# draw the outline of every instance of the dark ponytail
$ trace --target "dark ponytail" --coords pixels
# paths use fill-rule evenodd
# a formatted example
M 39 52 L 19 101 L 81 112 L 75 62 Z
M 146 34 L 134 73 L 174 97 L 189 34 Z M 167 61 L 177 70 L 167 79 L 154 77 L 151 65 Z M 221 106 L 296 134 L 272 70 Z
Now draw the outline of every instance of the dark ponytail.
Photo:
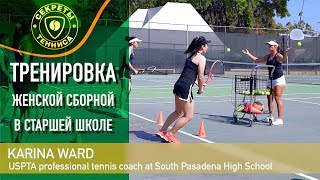
M 129 42 L 130 40 L 130 36 L 125 36 L 125 40 Z
M 277 48 L 277 52 L 280 53 L 281 51 L 281 49 L 279 45 Z
M 191 54 L 191 56 L 195 54 L 199 49 L 199 47 L 197 47 L 198 42 L 199 38 L 200 37 L 195 37 L 190 44 L 188 48 L 185 52 L 185 54 Z

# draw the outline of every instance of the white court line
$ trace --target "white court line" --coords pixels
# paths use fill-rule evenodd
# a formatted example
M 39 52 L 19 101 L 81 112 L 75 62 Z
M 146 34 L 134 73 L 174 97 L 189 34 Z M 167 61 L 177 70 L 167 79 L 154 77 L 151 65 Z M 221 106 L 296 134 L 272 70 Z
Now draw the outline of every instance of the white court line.
M 168 97 L 150 97 L 134 98 L 130 98 L 130 99 L 134 100 L 153 99 L 170 99 L 174 97 L 175 96 L 172 96 Z M 302 95 L 320 95 L 320 93 L 294 93 L 290 94 L 282 94 L 285 96 Z M 194 99 L 199 98 L 209 98 L 213 97 L 211 98 L 227 97 L 231 97 L 231 95 L 224 95 L 220 96 L 198 96 Z M 320 98 L 320 97 L 309 97 L 305 98 L 300 98 L 303 99 L 307 99 Z M 290 99 L 301 99 L 299 98 L 287 98 Z M 286 99 L 285 97 L 284 99 Z
M 152 80 L 146 79 L 142 79 L 140 80 L 147 81 L 158 83 L 171 84 L 172 84 L 172 81 L 164 81 Z
M 178 132 L 190 137 L 192 137 L 201 141 L 208 143 L 215 143 L 215 142 L 208 140 L 205 139 L 194 135 L 181 130 L 178 131 Z M 139 118 L 147 121 L 153 123 L 157 124 L 157 122 L 141 116 L 133 113 L 131 112 L 129 112 L 129 114 Z M 160 124 L 159 126 L 161 126 Z
M 130 98 L 130 100 L 138 100 L 153 99 L 171 99 L 175 97 L 173 96 L 169 96 L 171 97 L 150 97 L 136 98 Z M 232 97 L 229 95 L 225 96 L 198 96 L 194 99 L 201 98 L 213 98 L 228 97 Z
M 285 95 L 316 95 L 320 94 L 320 93 L 294 93 L 290 94 L 282 94 Z
M 286 100 L 293 100 L 306 99 L 319 99 L 320 97 L 303 97 L 301 98 L 283 98 Z
M 297 175 L 305 178 L 311 180 L 320 180 L 311 176 L 306 175 L 301 173 L 294 173 Z
M 286 100 L 297 102 L 308 104 L 316 105 L 320 105 L 320 103 L 316 103 L 305 101 L 296 100 L 292 99 L 288 99 Z
M 172 86 L 157 86 L 159 87 L 155 86 L 141 86 L 139 87 L 135 86 L 137 87 L 132 87 L 132 89 L 171 89 L 174 87 Z M 210 85 L 206 88 L 209 89 L 213 89 L 222 88 L 226 88 L 231 89 L 230 86 L 226 85 Z M 197 86 L 194 86 L 194 88 L 197 88 Z
M 164 101 L 166 102 L 138 102 L 130 103 L 130 105 L 146 105 L 163 104 L 171 104 L 174 102 L 172 101 L 168 102 Z M 295 99 L 311 99 L 320 98 L 320 97 L 311 97 L 309 98 L 282 98 L 285 100 L 294 101 L 304 103 L 316 105 L 320 105 L 319 103 L 315 103 L 304 101 L 300 101 Z M 227 102 L 231 102 L 231 100 L 214 101 L 207 100 L 209 101 L 196 101 L 196 103 L 216 103 Z M 260 101 L 263 100 L 265 99 L 258 98 L 256 99 Z
M 162 104 L 172 104 L 175 102 L 171 101 L 169 102 L 148 102 L 134 103 L 130 103 L 130 105 L 147 105 Z M 196 103 L 216 103 L 227 102 L 231 102 L 231 100 L 224 100 L 222 101 L 196 101 Z
M 199 140 L 207 143 L 215 143 L 215 142 L 202 138 L 199 137 L 184 131 L 180 130 L 178 132 L 185 135 Z M 157 124 L 157 122 L 141 116 L 133 113 L 131 112 L 128 113 L 131 115 L 147 121 L 153 123 Z M 294 174 L 310 180 L 319 180 L 319 179 L 312 177 L 302 173 L 294 173 Z M 159 126 L 161 126 L 160 124 Z

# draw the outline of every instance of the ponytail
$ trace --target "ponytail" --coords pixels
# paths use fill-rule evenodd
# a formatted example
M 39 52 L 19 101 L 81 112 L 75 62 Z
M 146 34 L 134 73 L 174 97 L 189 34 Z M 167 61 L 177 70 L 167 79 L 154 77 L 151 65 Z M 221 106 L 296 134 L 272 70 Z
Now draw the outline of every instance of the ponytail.
M 199 47 L 197 47 L 197 43 L 199 39 L 199 37 L 195 37 L 190 44 L 188 48 L 185 52 L 185 54 L 191 54 L 191 56 L 195 54 L 199 49 Z
M 277 46 L 277 52 L 280 53 L 281 51 L 281 50 L 280 46 Z

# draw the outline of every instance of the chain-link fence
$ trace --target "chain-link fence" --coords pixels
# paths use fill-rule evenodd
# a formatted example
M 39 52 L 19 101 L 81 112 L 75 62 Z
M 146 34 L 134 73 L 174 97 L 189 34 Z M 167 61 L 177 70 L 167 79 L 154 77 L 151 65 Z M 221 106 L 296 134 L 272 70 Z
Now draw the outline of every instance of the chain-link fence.
M 304 40 L 300 41 L 302 46 L 297 45 L 298 41 L 289 40 L 289 29 L 248 28 L 211 26 L 210 27 L 213 31 L 207 32 L 208 26 L 198 26 L 167 24 L 157 25 L 157 26 L 148 23 L 141 28 L 130 28 L 130 34 L 143 39 L 143 41 L 140 45 L 139 49 L 135 51 L 137 59 L 136 66 L 143 67 L 154 65 L 160 68 L 174 68 L 177 73 L 181 72 L 186 55 L 182 54 L 194 37 L 201 35 L 212 41 L 209 45 L 209 49 L 206 55 L 207 59 L 218 59 L 229 62 L 252 62 L 247 56 L 242 53 L 242 49 L 247 49 L 253 54 L 258 57 L 264 56 L 268 54 L 268 47 L 266 44 L 267 41 L 274 40 L 278 42 L 282 50 L 281 52 L 288 47 L 293 47 L 288 57 L 288 61 L 283 65 L 287 73 L 290 73 L 290 66 L 292 70 L 312 68 L 314 72 L 314 66 L 320 67 L 319 65 L 314 63 L 320 63 L 320 38 L 316 35 L 320 34 L 317 32 L 313 32 L 314 36 L 306 36 Z M 319 73 L 320 69 L 316 69 L 314 73 Z M 158 29 L 152 29 L 153 27 Z
M 277 41 L 281 48 L 286 49 L 289 45 L 293 48 L 289 54 L 288 59 L 284 66 L 286 74 L 300 73 L 307 72 L 304 74 L 320 74 L 320 44 L 319 32 L 308 32 L 314 36 L 306 36 L 304 40 L 300 41 L 303 45 L 298 47 L 297 42 L 289 39 L 289 29 L 251 28 L 219 26 L 196 25 L 174 24 L 147 22 L 129 22 L 130 26 L 130 35 L 139 37 L 144 41 L 140 43 L 139 48 L 135 50 L 135 59 L 134 66 L 138 68 L 145 68 L 149 66 L 155 66 L 160 69 L 174 69 L 170 72 L 180 73 L 184 65 L 186 57 L 184 53 L 192 39 L 197 36 L 203 36 L 212 41 L 209 45 L 208 51 L 206 55 L 207 59 L 219 59 L 226 62 L 247 63 L 252 62 L 247 56 L 242 53 L 241 49 L 247 49 L 254 55 L 259 57 L 268 54 L 268 47 L 265 42 L 272 40 Z M 73 55 L 73 61 L 76 61 L 85 59 L 98 62 L 103 61 L 107 61 L 108 53 L 111 53 L 106 44 L 108 30 L 114 23 L 119 21 L 100 19 L 98 23 L 85 46 L 91 49 L 89 54 L 86 49 L 83 54 L 81 49 Z M 1 15 L 0 21 L 7 22 L 17 19 L 19 15 Z M 237 70 L 242 67 L 239 65 L 232 65 L 238 67 Z M 230 48 L 230 53 L 226 50 Z

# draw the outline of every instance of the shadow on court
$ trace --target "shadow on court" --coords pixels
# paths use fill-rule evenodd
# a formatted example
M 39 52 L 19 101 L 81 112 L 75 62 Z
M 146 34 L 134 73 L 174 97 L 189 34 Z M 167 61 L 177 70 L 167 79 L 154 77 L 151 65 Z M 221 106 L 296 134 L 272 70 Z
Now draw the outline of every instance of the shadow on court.
M 129 131 L 129 134 L 134 134 L 137 138 L 153 142 L 160 142 L 158 143 L 164 142 L 159 138 L 157 137 L 153 134 L 151 134 L 141 130 L 137 131 Z
M 216 115 L 208 114 L 194 113 L 203 116 L 205 116 L 201 118 L 207 120 L 214 122 L 225 124 L 228 124 L 240 126 L 249 126 L 249 115 L 247 115 L 243 118 L 241 119 L 236 123 L 234 122 L 234 118 L 231 116 Z M 268 125 L 268 123 L 263 121 L 267 120 L 264 118 L 263 120 L 262 118 L 258 116 L 258 121 L 254 121 L 253 123 L 255 123 L 257 125 Z

